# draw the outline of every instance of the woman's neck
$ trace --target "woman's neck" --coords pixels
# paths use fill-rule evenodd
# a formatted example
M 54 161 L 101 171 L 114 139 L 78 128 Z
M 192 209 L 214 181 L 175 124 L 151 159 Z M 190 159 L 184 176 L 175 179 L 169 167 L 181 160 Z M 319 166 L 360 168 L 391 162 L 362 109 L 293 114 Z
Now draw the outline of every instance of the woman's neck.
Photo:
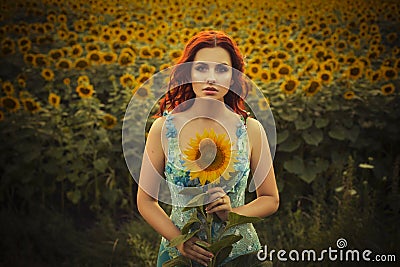
M 191 115 L 198 116 L 202 117 L 215 118 L 226 115 L 230 111 L 226 104 L 222 101 L 210 98 L 206 98 L 202 97 L 203 98 L 197 98 L 193 99 L 193 104 L 186 112 L 190 113 Z

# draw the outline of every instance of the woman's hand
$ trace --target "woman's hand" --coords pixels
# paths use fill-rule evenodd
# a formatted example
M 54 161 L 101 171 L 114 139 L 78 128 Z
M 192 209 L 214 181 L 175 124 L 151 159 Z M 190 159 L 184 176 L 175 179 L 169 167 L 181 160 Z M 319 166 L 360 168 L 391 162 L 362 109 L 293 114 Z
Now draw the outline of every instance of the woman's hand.
M 211 195 L 210 196 L 211 203 L 207 205 L 205 209 L 207 213 L 211 214 L 212 213 L 216 213 L 216 214 L 222 221 L 226 221 L 228 219 L 228 215 L 232 210 L 230 198 L 224 191 L 221 187 L 214 187 L 216 188 L 212 188 L 207 192 Z
M 178 245 L 176 247 L 182 255 L 195 261 L 205 266 L 209 266 L 208 265 L 211 260 L 213 256 L 213 254 L 194 243 L 200 239 L 196 237 L 193 237 L 191 238 L 185 242 Z

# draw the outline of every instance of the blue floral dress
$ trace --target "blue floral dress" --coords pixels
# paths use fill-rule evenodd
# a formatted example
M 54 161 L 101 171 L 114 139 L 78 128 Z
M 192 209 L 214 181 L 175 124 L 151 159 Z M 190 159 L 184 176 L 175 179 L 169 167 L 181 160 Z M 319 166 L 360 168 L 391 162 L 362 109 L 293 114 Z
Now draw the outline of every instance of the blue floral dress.
M 185 170 L 183 166 L 184 162 L 180 155 L 177 134 L 177 130 L 173 122 L 174 115 L 170 113 L 165 112 L 166 120 L 165 124 L 166 128 L 166 135 L 168 142 L 168 157 L 165 168 L 165 178 L 169 183 L 175 185 L 170 187 L 172 202 L 172 208 L 170 216 L 173 223 L 181 230 L 196 209 L 192 209 L 184 212 L 182 210 L 188 202 L 193 196 L 186 197 L 178 192 L 183 189 L 189 187 L 200 186 L 198 179 L 190 180 L 190 172 Z M 250 170 L 250 168 L 247 133 L 243 117 L 241 117 L 241 122 L 237 124 L 236 132 L 237 142 L 236 146 L 237 152 L 237 161 L 234 166 L 236 176 L 229 180 L 235 179 L 235 183 L 230 189 L 226 190 L 230 198 L 232 207 L 240 206 L 245 204 L 245 191 Z M 244 237 L 233 244 L 233 248 L 227 259 L 223 262 L 225 263 L 241 255 L 258 251 L 262 248 L 253 225 L 249 223 L 236 226 L 228 230 L 224 235 L 235 234 Z M 163 263 L 181 254 L 175 247 L 168 247 L 169 241 L 162 237 L 158 257 L 157 266 L 161 267 Z M 223 224 L 222 222 L 214 221 L 212 227 L 212 237 L 217 237 Z M 193 266 L 197 266 L 195 262 Z M 202 239 L 201 231 L 200 238 Z

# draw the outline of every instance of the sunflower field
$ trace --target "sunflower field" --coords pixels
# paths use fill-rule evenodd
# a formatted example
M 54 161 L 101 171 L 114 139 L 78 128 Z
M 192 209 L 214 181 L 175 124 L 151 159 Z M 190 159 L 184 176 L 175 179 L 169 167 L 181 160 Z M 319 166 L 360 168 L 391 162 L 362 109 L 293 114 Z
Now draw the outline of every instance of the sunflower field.
M 335 246 L 337 238 L 345 238 L 351 248 L 367 248 L 377 253 L 399 254 L 400 187 L 399 183 L 400 161 L 400 3 L 395 0 L 355 0 L 209 1 L 157 0 L 153 1 L 103 0 L 0 0 L 0 127 L 1 147 L 0 160 L 1 266 L 155 266 L 160 236 L 142 220 L 136 209 L 136 184 L 130 175 L 122 151 L 121 129 L 125 112 L 132 95 L 144 100 L 151 96 L 151 91 L 139 86 L 156 73 L 172 65 L 181 55 L 185 43 L 197 32 L 208 29 L 223 30 L 235 39 L 245 57 L 247 74 L 263 92 L 269 103 L 260 100 L 259 107 L 265 110 L 271 108 L 277 127 L 277 148 L 274 163 L 281 200 L 279 211 L 256 226 L 261 242 L 273 250 L 309 248 L 320 250 Z

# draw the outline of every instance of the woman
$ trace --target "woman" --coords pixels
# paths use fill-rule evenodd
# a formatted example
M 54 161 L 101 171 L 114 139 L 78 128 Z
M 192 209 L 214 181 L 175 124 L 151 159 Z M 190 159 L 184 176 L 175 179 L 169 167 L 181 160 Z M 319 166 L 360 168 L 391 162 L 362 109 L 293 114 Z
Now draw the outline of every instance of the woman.
M 171 76 L 171 88 L 160 102 L 160 112 L 163 116 L 154 121 L 148 136 L 140 176 L 137 202 L 139 211 L 144 218 L 162 237 L 157 266 L 161 266 L 166 261 L 178 255 L 182 255 L 205 267 L 214 255 L 194 242 L 200 238 L 194 237 L 174 247 L 167 247 L 169 241 L 181 234 L 181 229 L 190 217 L 190 212 L 182 213 L 182 207 L 187 203 L 171 192 L 173 204 L 170 218 L 160 206 L 153 191 L 157 192 L 156 175 L 162 175 L 173 184 L 183 186 L 201 186 L 214 185 L 206 188 L 210 197 L 205 209 L 208 214 L 216 214 L 222 222 L 215 222 L 213 234 L 217 235 L 222 223 L 228 219 L 228 213 L 233 212 L 247 216 L 265 217 L 274 213 L 279 206 L 279 199 L 272 162 L 265 131 L 258 121 L 249 117 L 244 108 L 244 97 L 248 94 L 242 73 L 244 69 L 244 61 L 235 42 L 225 33 L 218 31 L 203 31 L 192 37 L 187 44 L 179 61 Z M 233 249 L 226 261 L 227 262 L 241 255 L 260 250 L 261 246 L 254 228 L 250 223 L 236 229 L 244 237 L 233 245 Z M 256 185 L 257 198 L 249 203 L 244 204 L 244 196 L 250 170 Z M 222 151 L 231 146 L 232 150 Z M 222 155 L 230 156 L 225 159 Z M 232 137 L 227 140 L 226 136 Z

